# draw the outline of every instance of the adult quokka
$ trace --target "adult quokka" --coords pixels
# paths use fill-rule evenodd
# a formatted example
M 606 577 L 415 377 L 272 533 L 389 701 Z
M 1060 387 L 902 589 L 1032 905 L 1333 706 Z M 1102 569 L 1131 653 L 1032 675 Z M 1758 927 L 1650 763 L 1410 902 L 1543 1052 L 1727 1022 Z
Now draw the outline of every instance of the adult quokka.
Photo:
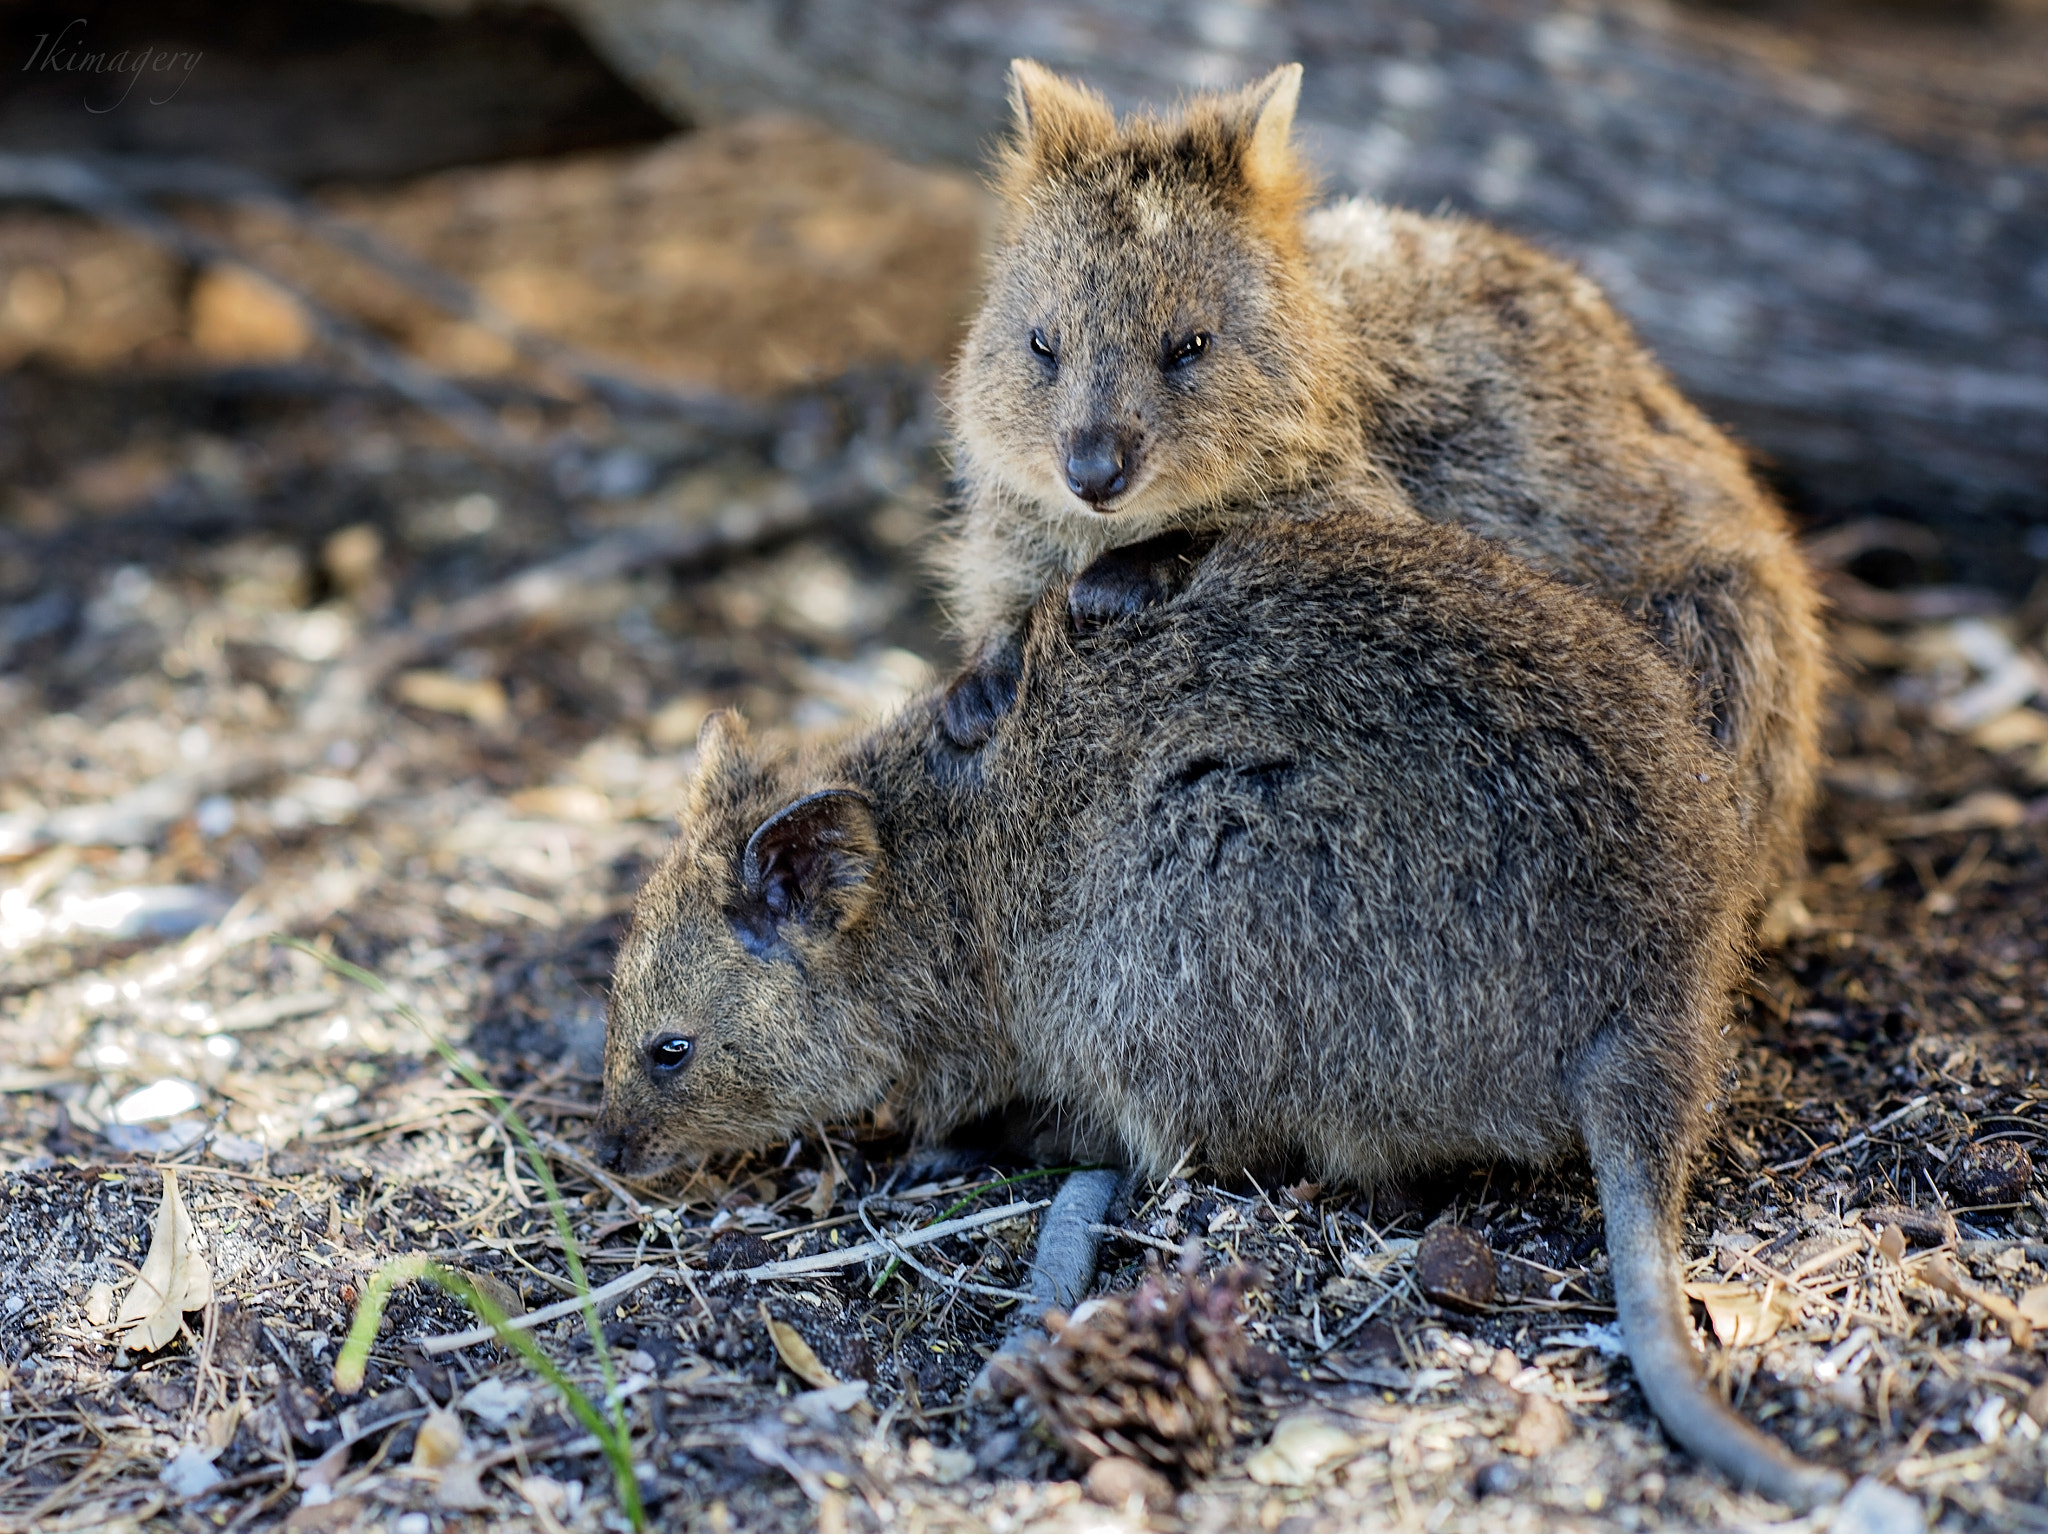
M 852 742 L 806 758 L 759 751 L 731 721 L 708 724 L 678 839 L 640 895 L 612 989 L 601 1135 L 610 1166 L 650 1177 L 695 1154 L 763 1144 L 885 1103 L 929 1143 L 967 1122 L 1031 1104 L 1041 1152 L 1165 1173 L 1186 1151 L 1222 1170 L 1290 1168 L 1355 1184 L 1490 1158 L 1541 1163 L 1583 1144 L 1598 1175 L 1617 1307 L 1642 1390 L 1675 1439 L 1740 1482 L 1801 1505 L 1839 1492 L 1840 1475 L 1805 1464 L 1737 1418 L 1702 1381 L 1674 1255 L 1684 1193 L 1718 1079 L 1752 876 L 1725 758 L 1695 725 L 1693 690 L 1651 638 L 1617 609 L 1534 571 L 1477 537 L 1367 506 L 1310 520 L 1265 519 L 1180 551 L 1121 551 L 1112 564 L 1185 564 L 1163 597 L 1107 622 L 1051 593 L 1025 624 L 1015 704 L 977 751 L 949 741 L 935 694 Z
M 1746 833 L 1766 888 L 1802 864 L 1802 824 L 1813 794 L 1824 661 L 1814 582 L 1781 512 L 1733 444 L 1684 399 L 1586 277 L 1512 237 L 1461 218 L 1423 217 L 1353 199 L 1311 211 L 1312 182 L 1290 139 L 1301 70 L 1289 65 L 1239 94 L 1198 96 L 1174 116 L 1117 119 L 1102 98 L 1023 60 L 1014 65 L 1015 135 L 995 164 L 1004 213 L 981 306 L 950 382 L 963 505 L 940 558 L 946 593 L 973 660 L 948 705 L 948 731 L 964 746 L 984 737 L 1014 689 L 1017 625 L 1042 592 L 1109 550 L 1174 530 L 1199 534 L 1273 517 L 1308 516 L 1363 484 L 1395 487 L 1420 518 L 1468 527 L 1539 568 L 1617 603 L 1656 633 L 1697 685 L 1699 710 L 1733 761 Z M 1146 594 L 1115 585 L 1081 597 L 1111 611 Z

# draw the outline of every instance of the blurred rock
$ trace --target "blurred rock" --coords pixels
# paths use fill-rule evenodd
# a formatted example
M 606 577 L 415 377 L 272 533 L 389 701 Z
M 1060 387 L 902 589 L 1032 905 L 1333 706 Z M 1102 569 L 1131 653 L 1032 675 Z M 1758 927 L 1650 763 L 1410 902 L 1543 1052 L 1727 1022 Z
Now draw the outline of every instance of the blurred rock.
M 1497 1294 L 1497 1271 L 1492 1251 L 1484 1239 L 1468 1228 L 1456 1225 L 1437 1225 L 1424 1234 L 1415 1253 L 1416 1280 L 1424 1295 L 1434 1303 L 1466 1311 L 1482 1310 L 1493 1303 Z
M 1140 1511 L 1167 1512 L 1174 1506 L 1174 1491 L 1170 1482 L 1157 1471 L 1132 1459 L 1114 1457 L 1098 1461 L 1088 1470 L 1084 1482 L 1088 1497 L 1115 1510 L 1129 1509 L 1135 1500 Z

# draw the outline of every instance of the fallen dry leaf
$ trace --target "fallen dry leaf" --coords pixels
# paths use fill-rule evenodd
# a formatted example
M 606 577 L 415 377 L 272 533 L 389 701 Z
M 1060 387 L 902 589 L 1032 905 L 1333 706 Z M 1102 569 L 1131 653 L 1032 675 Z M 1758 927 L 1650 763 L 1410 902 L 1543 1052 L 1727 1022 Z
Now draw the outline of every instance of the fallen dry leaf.
M 510 707 L 502 685 L 494 679 L 469 679 L 445 671 L 418 670 L 402 673 L 392 688 L 399 701 L 424 710 L 466 716 L 487 729 L 505 723 Z
M 481 1482 L 484 1467 L 474 1458 L 463 1458 L 448 1464 L 441 1471 L 435 1494 L 436 1503 L 441 1507 L 464 1511 L 479 1511 L 488 1509 L 493 1505 L 482 1489 Z
M 760 1305 L 760 1315 L 784 1364 L 803 1381 L 814 1388 L 829 1389 L 842 1383 L 822 1363 L 809 1345 L 795 1328 L 771 1317 L 764 1302 Z
M 84 1308 L 87 1323 L 95 1327 L 102 1327 L 108 1324 L 113 1314 L 113 1285 L 100 1281 L 91 1286 Z
M 508 801 L 511 808 L 520 815 L 582 823 L 603 824 L 615 818 L 610 800 L 603 794 L 581 785 L 550 785 L 516 792 Z
M 820 1172 L 819 1180 L 814 1190 L 804 1201 L 804 1206 L 814 1219 L 822 1219 L 828 1215 L 833 1206 L 837 1188 L 837 1167 L 829 1156 Z
M 206 1441 L 212 1448 L 224 1450 L 231 1444 L 243 1417 L 246 1402 L 245 1398 L 232 1401 L 225 1407 L 208 1414 L 206 1418 Z
M 1705 1305 L 1716 1336 L 1723 1347 L 1747 1346 L 1768 1341 L 1786 1320 L 1795 1319 L 1804 1308 L 1795 1296 L 1774 1284 L 1763 1294 L 1744 1282 L 1687 1283 L 1685 1294 Z
M 292 1534 L 320 1534 L 324 1531 L 349 1529 L 367 1505 L 362 1497 L 351 1495 L 336 1498 L 328 1502 L 299 1506 L 285 1519 L 284 1528 Z
M 118 1318 L 124 1345 L 139 1351 L 154 1351 L 178 1336 L 185 1312 L 204 1308 L 212 1296 L 210 1270 L 198 1249 L 194 1227 L 180 1195 L 174 1170 L 163 1170 L 163 1197 L 142 1271 L 124 1299 Z
M 511 1284 L 499 1276 L 471 1269 L 462 1269 L 462 1273 L 476 1289 L 508 1318 L 521 1317 L 527 1312 L 523 1298 Z
M 1890 1224 L 1883 1226 L 1877 1240 L 1877 1248 L 1880 1253 L 1894 1263 L 1902 1263 L 1906 1250 L 1906 1239 L 1900 1227 Z
M 313 1461 L 300 1469 L 296 1477 L 296 1484 L 303 1489 L 323 1488 L 329 1491 L 347 1468 L 353 1445 L 344 1440 L 336 1443 Z
M 2017 1309 L 2020 1315 L 2035 1327 L 2048 1328 L 2048 1285 L 2037 1285 L 2027 1290 L 2018 1302 Z

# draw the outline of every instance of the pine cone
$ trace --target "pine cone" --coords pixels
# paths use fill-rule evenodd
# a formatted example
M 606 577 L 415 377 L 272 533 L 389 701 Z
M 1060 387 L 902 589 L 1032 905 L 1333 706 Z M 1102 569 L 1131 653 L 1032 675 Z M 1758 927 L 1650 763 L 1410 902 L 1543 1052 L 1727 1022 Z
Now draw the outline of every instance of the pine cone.
M 1081 1467 L 1115 1455 L 1134 1459 L 1176 1476 L 1210 1473 L 1240 1427 L 1233 1414 L 1233 1398 L 1247 1369 L 1250 1344 L 1235 1314 L 1256 1273 L 1237 1265 L 1210 1281 L 1191 1273 L 1170 1278 L 1154 1272 L 1134 1293 L 1105 1300 L 1074 1322 L 1056 1310 L 1044 1317 L 1049 1336 L 1010 1368 L 1011 1377 L 1033 1399 L 1047 1428 Z

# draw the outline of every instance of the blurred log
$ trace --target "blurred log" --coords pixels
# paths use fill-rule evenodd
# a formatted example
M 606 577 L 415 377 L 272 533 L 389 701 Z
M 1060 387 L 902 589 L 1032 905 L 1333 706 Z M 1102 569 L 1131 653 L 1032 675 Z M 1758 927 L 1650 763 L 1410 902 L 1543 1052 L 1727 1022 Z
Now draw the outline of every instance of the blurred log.
M 1814 0 L 1741 11 L 1630 0 L 1592 0 L 1566 10 L 1538 0 L 1271 0 L 1271 4 L 1088 0 L 1010 6 L 955 0 L 560 0 L 618 68 L 667 105 L 700 120 L 770 105 L 809 113 L 908 156 L 973 163 L 1004 124 L 1004 67 L 1021 54 L 1090 79 L 1122 105 L 1169 101 L 1189 87 L 1235 84 L 1290 58 L 1306 63 L 1303 129 L 1332 186 L 1427 210 L 1445 205 L 1491 219 L 1576 259 L 1608 289 L 1693 395 L 1775 465 L 1796 502 L 1827 517 L 1890 509 L 1941 525 L 1957 577 L 2007 587 L 2023 584 L 2048 538 L 2048 13 L 2034 0 L 1937 7 L 1908 0 Z

